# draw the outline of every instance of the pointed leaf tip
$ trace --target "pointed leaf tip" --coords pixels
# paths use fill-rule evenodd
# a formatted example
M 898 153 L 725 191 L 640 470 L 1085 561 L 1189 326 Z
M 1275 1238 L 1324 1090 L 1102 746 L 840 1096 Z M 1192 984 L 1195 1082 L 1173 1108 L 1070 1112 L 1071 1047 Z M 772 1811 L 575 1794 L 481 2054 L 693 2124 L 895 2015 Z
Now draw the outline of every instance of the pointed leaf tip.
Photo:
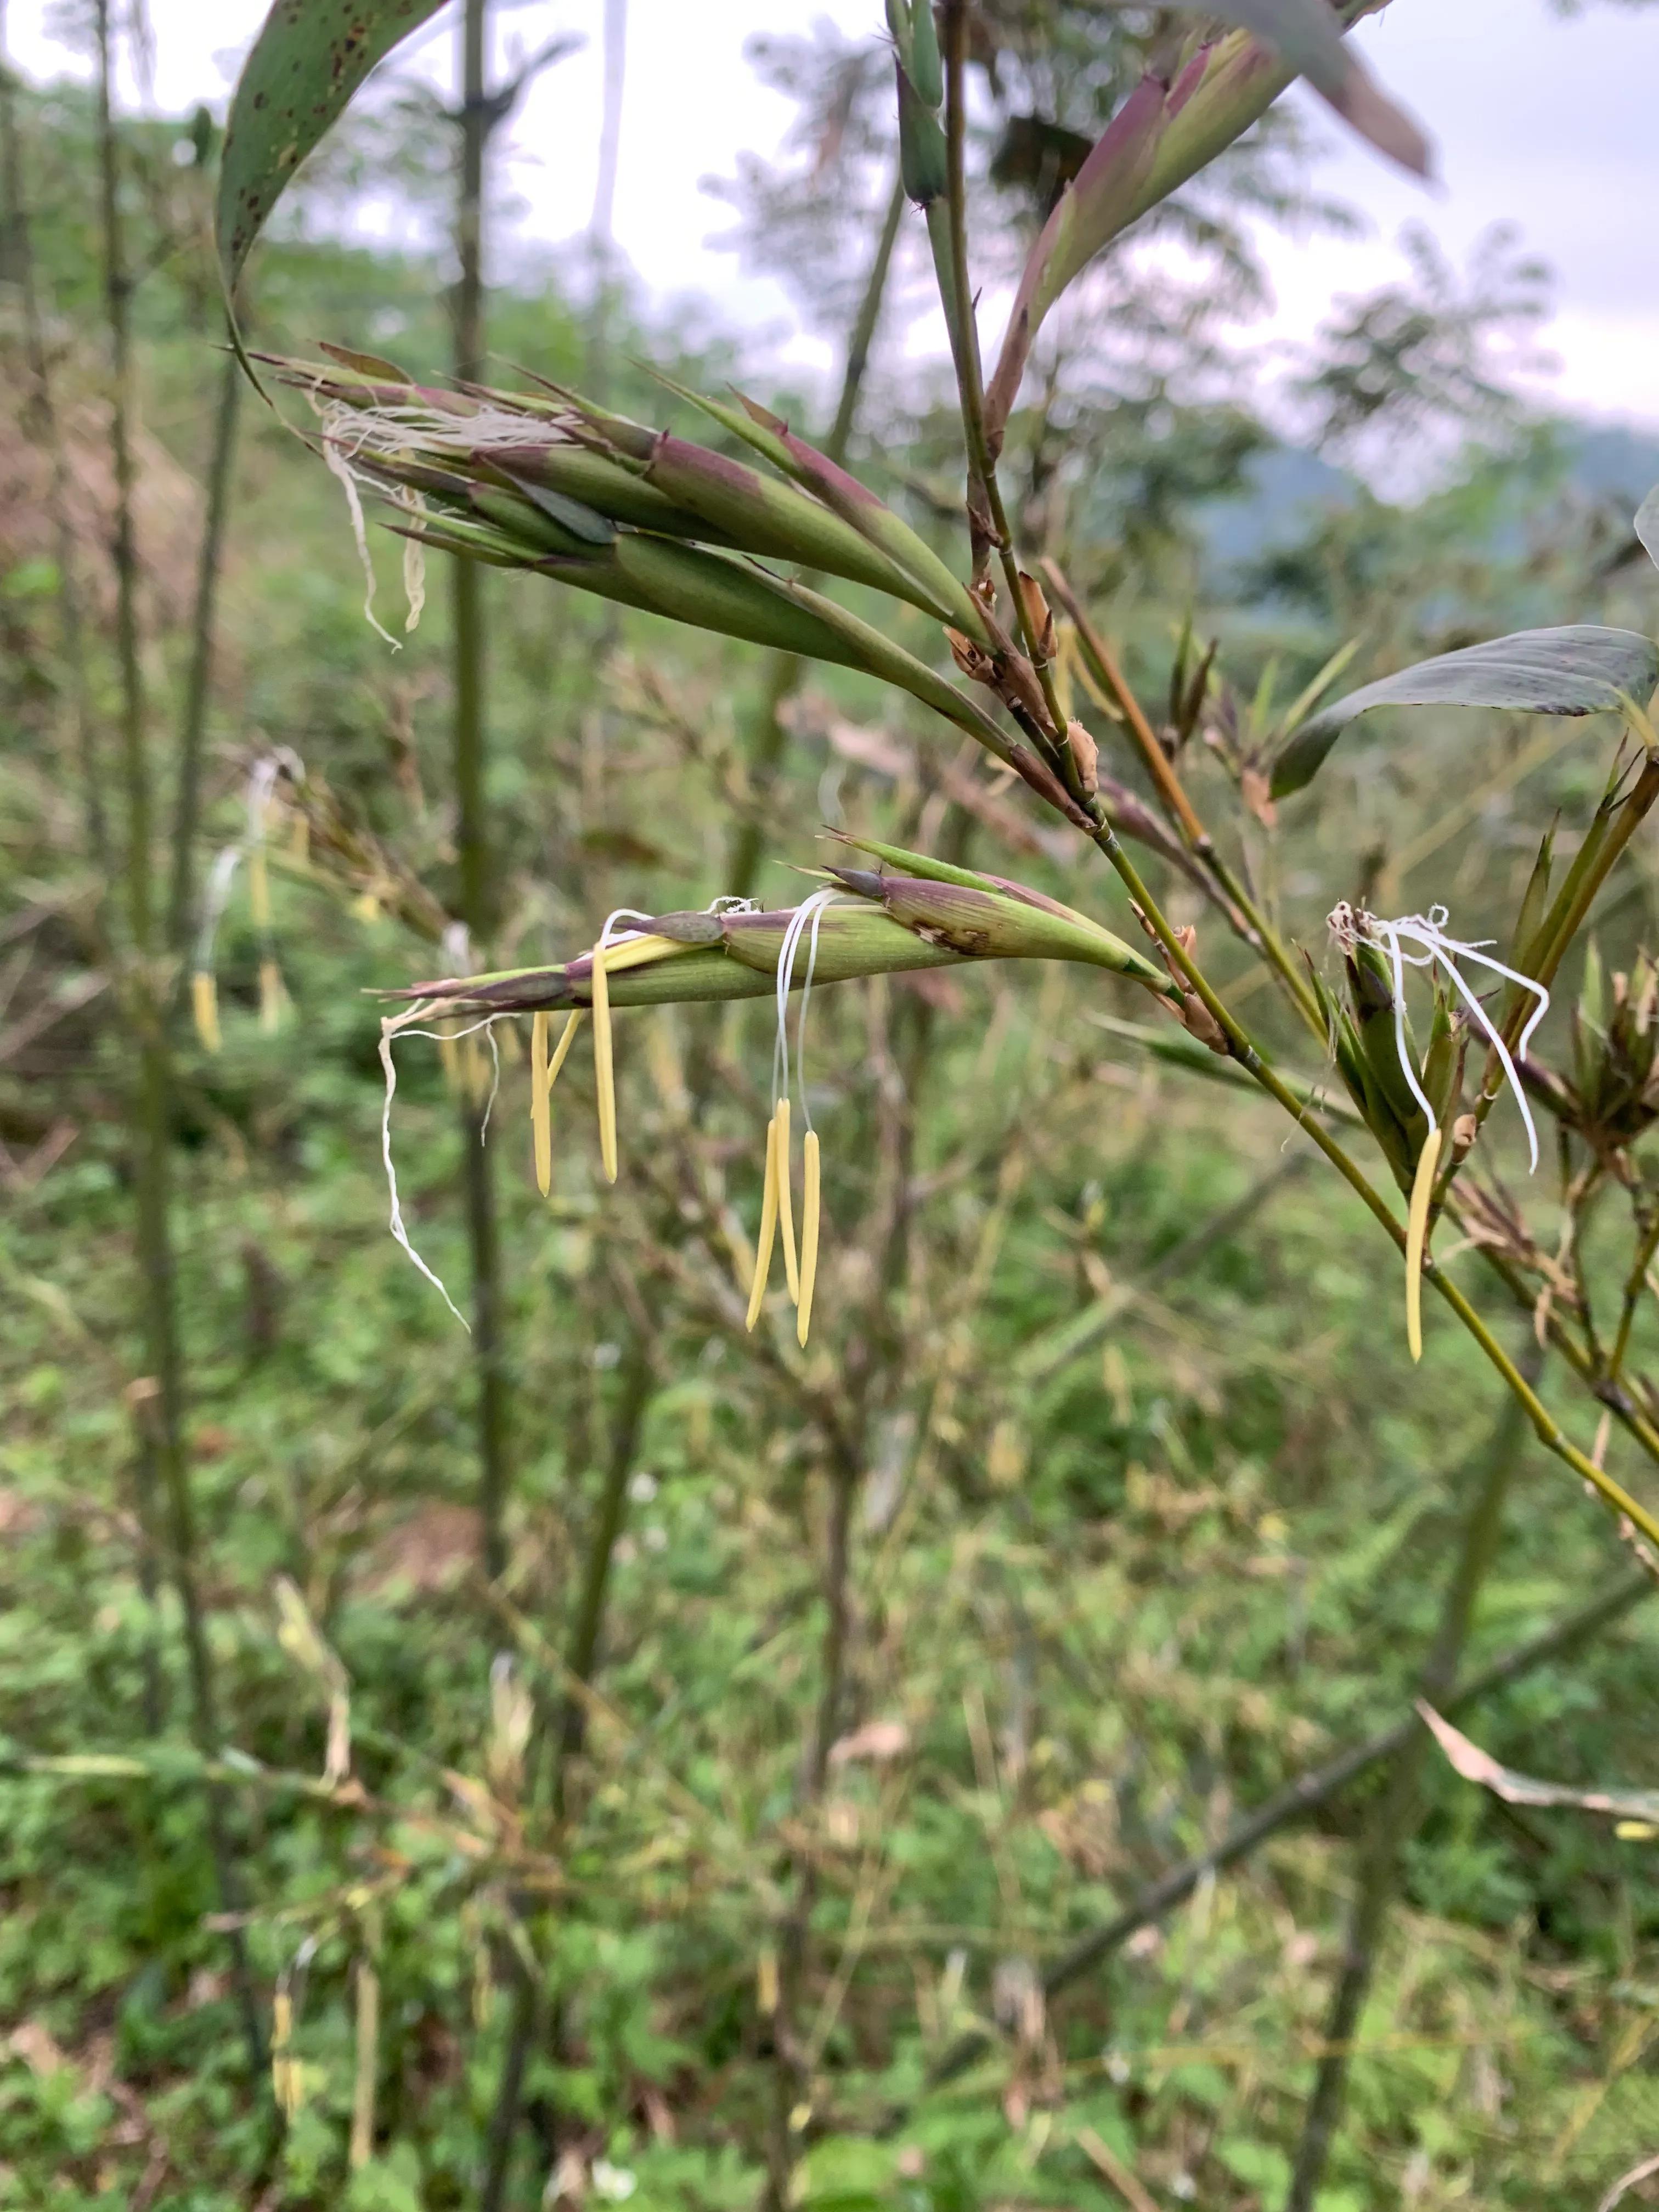
M 253 243 L 295 171 L 342 113 L 368 75 L 389 52 L 435 13 L 442 0 L 276 0 L 254 42 L 237 84 L 222 155 L 215 234 L 227 291 L 233 286 Z
M 1594 625 L 1574 625 L 1515 634 L 1425 660 L 1351 693 L 1309 718 L 1274 763 L 1271 789 L 1276 799 L 1302 789 L 1313 777 L 1350 722 L 1373 708 L 1389 705 L 1486 707 L 1533 714 L 1577 716 L 1618 709 L 1626 697 L 1645 697 L 1659 679 L 1659 646 L 1638 633 Z
M 1634 519 L 1634 527 L 1637 537 L 1656 565 L 1659 565 L 1659 484 L 1644 500 Z
M 1360 137 L 1412 173 L 1426 179 L 1433 167 L 1430 143 L 1414 119 L 1383 90 L 1346 40 L 1337 18 L 1323 0 L 1203 0 L 1200 9 L 1194 0 L 1188 10 L 1218 17 L 1243 29 L 1273 50 L 1314 88 Z

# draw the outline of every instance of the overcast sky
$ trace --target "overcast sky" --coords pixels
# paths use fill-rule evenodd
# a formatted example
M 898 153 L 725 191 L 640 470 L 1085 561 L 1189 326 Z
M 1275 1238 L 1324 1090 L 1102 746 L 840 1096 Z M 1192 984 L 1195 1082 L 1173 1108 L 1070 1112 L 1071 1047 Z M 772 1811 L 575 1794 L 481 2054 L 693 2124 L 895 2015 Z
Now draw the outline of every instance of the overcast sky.
M 1369 213 L 1374 234 L 1364 240 L 1264 241 L 1279 301 L 1270 333 L 1297 338 L 1312 331 L 1336 294 L 1367 289 L 1401 267 L 1396 240 L 1405 222 L 1424 220 L 1459 260 L 1487 225 L 1508 218 L 1555 270 L 1557 311 L 1546 340 L 1561 364 L 1547 386 L 1564 406 L 1659 428 L 1659 137 L 1653 122 L 1659 76 L 1659 5 L 1637 10 L 1605 0 L 1565 21 L 1542 0 L 1401 0 L 1358 34 L 1390 88 L 1419 114 L 1438 143 L 1442 185 L 1427 193 L 1321 121 L 1332 150 L 1320 181 Z M 757 85 L 742 57 L 744 40 L 757 30 L 803 30 L 825 16 L 852 34 L 879 34 L 881 0 L 631 0 L 616 237 L 647 287 L 660 299 L 691 289 L 710 296 L 732 322 L 767 331 L 795 355 L 793 309 L 778 287 L 744 278 L 709 240 L 728 225 L 726 212 L 696 189 L 703 176 L 730 173 L 738 149 L 773 152 L 788 118 L 787 105 Z M 513 124 L 507 179 L 525 204 L 521 235 L 553 243 L 580 232 L 591 215 L 598 155 L 602 0 L 532 0 L 502 12 L 502 53 L 568 29 L 586 33 L 586 49 L 544 76 Z M 166 108 L 222 101 L 267 0 L 149 0 L 156 46 L 155 100 Z M 9 0 L 7 30 L 15 60 L 36 76 L 78 65 L 52 37 L 52 0 Z M 429 33 L 421 66 L 437 71 L 447 63 L 450 37 Z

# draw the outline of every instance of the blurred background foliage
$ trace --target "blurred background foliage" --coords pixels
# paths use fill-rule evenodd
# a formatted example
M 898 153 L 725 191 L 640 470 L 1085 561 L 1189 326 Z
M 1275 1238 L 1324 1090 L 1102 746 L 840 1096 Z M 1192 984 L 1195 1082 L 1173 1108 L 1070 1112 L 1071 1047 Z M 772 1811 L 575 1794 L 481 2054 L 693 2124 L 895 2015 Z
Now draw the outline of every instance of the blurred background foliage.
M 490 1141 L 499 1149 L 513 1402 L 510 1562 L 492 1597 L 479 1571 L 467 1341 L 386 1234 L 375 1002 L 443 963 L 390 901 L 274 854 L 274 930 L 288 1005 L 279 1033 L 258 1020 L 262 949 L 239 889 L 216 946 L 222 1052 L 182 1046 L 174 1150 L 193 1482 L 225 1732 L 240 1753 L 284 1776 L 322 1769 L 329 1694 L 280 1636 L 276 1578 L 286 1576 L 343 1668 L 363 1802 L 313 1802 L 266 1778 L 232 1786 L 254 1972 L 292 2008 L 290 2120 L 275 2145 L 237 2035 L 200 1795 L 186 1761 L 146 1781 L 26 1765 L 185 1741 L 177 1624 L 146 1565 L 125 1113 L 128 1036 L 104 978 L 73 726 L 83 708 L 112 776 L 115 674 L 94 112 L 71 84 L 11 86 L 7 258 L 0 269 L 0 2203 L 404 2208 L 470 2204 L 527 1944 L 539 2027 L 508 2201 L 738 2208 L 758 2201 L 772 2096 L 769 1981 L 817 1690 L 822 1582 L 840 1473 L 853 1475 L 847 1678 L 808 1846 L 809 2052 L 822 2091 L 795 2201 L 826 2208 L 1279 2203 L 1370 1794 L 1362 1781 L 1043 2004 L 1037 1978 L 1068 1946 L 1291 1776 L 1398 1716 L 1433 1629 L 1440 1582 L 1498 1395 L 1449 1329 L 1412 1370 L 1397 1319 L 1397 1267 L 1254 1101 L 1150 1059 L 1095 1018 L 1139 1003 L 1091 972 L 994 968 L 826 990 L 815 1004 L 809 1078 L 825 1144 L 827 1243 L 811 1350 L 744 1333 L 732 1254 L 750 1234 L 771 1030 L 762 1008 L 619 1017 L 623 1177 L 598 1176 L 580 1054 L 556 1096 L 555 1188 L 539 1201 L 508 1049 Z M 1236 334 L 1262 282 L 1243 212 L 1340 227 L 1279 112 L 1080 289 L 1046 331 L 1004 467 L 1024 540 L 1054 553 L 1162 714 L 1182 631 L 1218 641 L 1196 788 L 1356 639 L 1354 678 L 1540 620 L 1653 626 L 1656 580 L 1629 525 L 1659 453 L 1629 434 L 1546 417 L 1514 396 L 1547 280 L 1512 239 L 1449 269 L 1425 235 L 1409 284 L 1334 308 L 1317 351 L 1294 367 L 1294 431 L 1261 408 L 1263 365 Z M 701 906 L 723 888 L 734 826 L 752 819 L 769 903 L 796 896 L 823 822 L 1000 871 L 1126 925 L 1115 888 L 972 757 L 872 684 L 814 670 L 786 706 L 775 780 L 746 763 L 771 679 L 761 657 L 516 576 L 491 580 L 491 802 L 502 964 L 565 957 L 617 907 Z M 1586 2203 L 1658 2136 L 1659 1905 L 1651 1848 L 1565 1814 L 1518 1814 L 1439 1771 L 1426 1793 L 1322 2203 L 1334 2211 Z M 452 909 L 445 593 L 395 654 L 367 626 L 339 495 L 285 423 L 256 405 L 236 453 L 211 717 L 207 848 L 239 836 L 251 761 L 283 746 Z M 1249 860 L 1290 931 L 1324 961 L 1324 915 L 1385 885 L 1388 911 L 1449 905 L 1468 937 L 1506 934 L 1540 833 L 1559 814 L 1565 850 L 1588 823 L 1605 762 L 1582 723 L 1417 717 L 1354 733 L 1315 795 L 1246 823 Z M 218 305 L 204 240 L 216 132 L 205 116 L 120 125 L 138 338 L 143 646 L 160 744 L 185 684 Z M 257 343 L 307 352 L 319 335 L 441 375 L 450 354 L 448 258 L 349 241 L 355 195 L 445 215 L 450 155 L 431 101 L 398 88 L 353 117 L 297 186 L 246 301 Z M 744 160 L 727 187 L 736 244 L 797 283 L 804 319 L 845 345 L 895 162 L 890 70 L 878 48 L 757 41 L 755 64 L 799 103 L 776 164 Z M 1008 272 L 1144 55 L 1139 15 L 1055 1 L 979 9 L 976 250 Z M 490 303 L 490 346 L 701 435 L 636 362 L 706 389 L 739 376 L 810 430 L 823 398 L 711 329 L 704 343 L 654 318 L 599 258 L 517 259 Z M 1638 1609 L 1481 1708 L 1498 1756 L 1569 1781 L 1657 1783 L 1659 1617 Z M 959 563 L 959 438 L 937 365 L 906 349 L 924 308 L 921 227 L 907 214 L 852 450 L 854 465 Z M 1471 1656 L 1522 1639 L 1621 1565 L 1611 1528 L 1540 1455 L 1522 1450 Z M 416 1239 L 452 1285 L 465 1280 L 453 1099 L 438 1052 L 402 1048 L 394 1138 Z M 520 1696 L 565 1714 L 567 1650 L 598 1524 L 620 1514 L 587 1720 L 562 1773 L 556 1845 L 538 1844 Z M 1597 926 L 1611 969 L 1653 939 L 1651 841 L 1638 840 Z M 1243 951 L 1162 871 L 1170 906 L 1297 1066 Z M 41 428 L 21 306 L 25 244 L 56 427 Z M 379 1992 L 366 2154 L 352 2149 L 368 1981 Z M 975 2069 L 929 2090 L 928 2065 L 967 2027 L 992 2041 Z M 64 559 L 89 625 L 72 665 L 61 620 Z M 1110 723 L 1085 706 L 1115 774 L 1138 777 Z M 397 551 L 374 541 L 383 607 L 396 601 Z

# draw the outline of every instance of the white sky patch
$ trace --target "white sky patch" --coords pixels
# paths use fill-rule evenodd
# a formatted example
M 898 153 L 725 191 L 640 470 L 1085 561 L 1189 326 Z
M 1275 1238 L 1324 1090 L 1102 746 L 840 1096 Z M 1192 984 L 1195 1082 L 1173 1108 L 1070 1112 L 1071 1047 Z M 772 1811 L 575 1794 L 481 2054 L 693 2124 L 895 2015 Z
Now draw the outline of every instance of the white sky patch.
M 1540 394 L 1559 406 L 1659 428 L 1659 135 L 1651 127 L 1652 87 L 1659 83 L 1659 7 L 1638 11 L 1596 0 L 1572 20 L 1556 16 L 1539 0 L 1400 0 L 1357 34 L 1388 88 L 1422 119 L 1437 142 L 1443 186 L 1429 194 L 1343 134 L 1316 104 L 1309 113 L 1329 152 L 1316 181 L 1366 212 L 1373 234 L 1358 241 L 1263 240 L 1279 305 L 1249 336 L 1300 340 L 1313 332 L 1335 294 L 1360 292 L 1400 270 L 1395 240 L 1405 222 L 1423 221 L 1461 269 L 1475 239 L 1498 220 L 1518 223 L 1522 246 L 1554 264 L 1558 315 L 1538 336 L 1562 364 Z M 730 213 L 697 190 L 702 177 L 731 174 L 740 149 L 773 153 L 791 117 L 788 103 L 758 83 L 742 52 L 754 32 L 804 33 L 826 17 L 850 35 L 882 34 L 880 0 L 632 0 L 614 235 L 655 306 L 701 295 L 720 321 L 791 364 L 822 368 L 825 357 L 780 284 L 744 274 L 709 240 L 730 227 Z M 513 241 L 546 246 L 580 237 L 591 213 L 599 153 L 604 0 L 545 0 L 534 10 L 497 9 L 497 66 L 562 31 L 585 34 L 586 46 L 538 78 L 503 137 L 501 183 L 520 203 Z M 157 102 L 175 112 L 203 99 L 222 110 L 241 56 L 266 11 L 262 0 L 152 0 Z M 87 66 L 51 34 L 55 0 L 10 0 L 6 32 L 14 58 L 34 77 Z M 394 66 L 446 84 L 453 62 L 454 28 L 446 15 Z M 986 345 L 1000 338 L 994 302 L 987 301 Z M 932 349 L 938 335 L 919 328 L 909 350 Z

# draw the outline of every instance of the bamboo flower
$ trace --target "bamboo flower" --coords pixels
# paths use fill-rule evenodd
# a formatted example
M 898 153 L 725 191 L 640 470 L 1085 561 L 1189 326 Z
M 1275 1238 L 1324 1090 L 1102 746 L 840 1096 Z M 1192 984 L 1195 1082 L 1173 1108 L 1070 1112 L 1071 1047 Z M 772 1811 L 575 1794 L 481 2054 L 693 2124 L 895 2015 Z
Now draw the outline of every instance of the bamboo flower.
M 844 838 L 884 864 L 878 871 L 842 866 L 827 872 L 830 880 L 793 908 L 762 912 L 750 901 L 721 897 L 705 910 L 655 915 L 623 908 L 609 916 L 592 951 L 561 966 L 448 978 L 421 984 L 404 994 L 404 1010 L 382 1022 L 381 1056 L 386 1080 L 381 1135 L 394 1237 L 448 1302 L 442 1282 L 412 1249 L 401 1213 L 391 1148 L 394 1039 L 445 1035 L 416 1023 L 472 1018 L 447 1039 L 490 1035 L 496 1022 L 530 1015 L 532 1139 L 538 1188 L 550 1189 L 552 1160 L 548 1097 L 583 1012 L 592 1012 L 600 1150 L 606 1178 L 617 1178 L 617 1137 L 611 1017 L 617 1008 L 774 996 L 778 1014 L 772 1095 L 763 1182 L 763 1209 L 748 1308 L 749 1326 L 757 1322 L 780 1228 L 799 1341 L 805 1346 L 812 1313 L 822 1220 L 822 1151 L 801 1072 L 804 1032 L 813 984 L 1003 958 L 1060 959 L 1104 969 L 1167 999 L 1176 989 L 1163 970 L 1085 915 L 1014 882 L 945 865 L 896 848 Z M 803 1200 L 797 1249 L 791 1158 L 792 1092 L 798 1090 L 803 1134 Z M 547 1016 L 558 1008 L 568 1015 L 556 1048 L 550 1052 Z M 792 1054 L 788 1023 L 790 997 L 799 993 L 799 1016 Z
M 1443 1142 L 1443 1130 L 1408 1045 L 1406 1029 L 1405 969 L 1409 967 L 1443 975 L 1463 1000 L 1473 1024 L 1486 1037 L 1513 1091 L 1528 1139 L 1531 1171 L 1536 1171 L 1539 1156 L 1536 1128 L 1515 1061 L 1526 1059 L 1530 1041 L 1550 1004 L 1546 987 L 1492 956 L 1489 940 L 1462 941 L 1447 934 L 1448 908 L 1436 904 L 1425 913 L 1388 920 L 1343 904 L 1329 916 L 1333 936 L 1351 957 L 1362 944 L 1375 947 L 1386 959 L 1392 979 L 1392 1012 L 1399 1074 L 1428 1126 L 1412 1179 L 1406 1250 L 1407 1340 L 1413 1362 L 1421 1358 L 1421 1279 L 1435 1180 Z M 1459 968 L 1460 960 L 1482 966 L 1534 998 L 1534 1003 L 1512 1056 L 1500 1029 Z
M 336 365 L 276 360 L 279 375 L 305 391 L 319 418 L 321 453 L 346 492 L 354 540 L 365 561 L 364 489 L 394 509 L 393 530 L 421 544 L 507 568 L 533 569 L 574 587 L 689 625 L 868 673 L 919 698 L 1006 762 L 1018 765 L 1018 749 L 981 703 L 882 630 L 798 579 L 757 564 L 777 562 L 875 588 L 978 639 L 988 635 L 980 605 L 901 517 L 770 418 L 684 394 L 760 448 L 775 475 L 663 431 L 629 422 L 550 386 L 546 398 L 471 386 L 457 392 L 375 375 L 357 359 L 336 356 Z

